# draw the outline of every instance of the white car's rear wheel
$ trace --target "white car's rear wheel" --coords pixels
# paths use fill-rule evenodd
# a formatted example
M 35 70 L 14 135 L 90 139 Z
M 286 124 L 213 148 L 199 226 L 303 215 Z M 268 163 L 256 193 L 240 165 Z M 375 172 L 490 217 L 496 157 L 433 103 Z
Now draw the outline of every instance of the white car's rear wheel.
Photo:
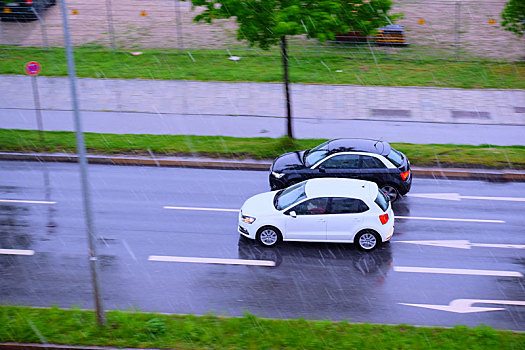
M 355 243 L 358 247 L 359 249 L 367 251 L 370 251 L 376 248 L 379 244 L 381 242 L 378 235 L 373 231 L 369 230 L 365 230 L 358 233 L 355 238 Z
M 281 233 L 277 229 L 273 227 L 267 226 L 268 227 L 264 227 L 259 230 L 256 236 L 257 241 L 262 245 L 266 247 L 272 247 L 276 245 L 282 238 Z

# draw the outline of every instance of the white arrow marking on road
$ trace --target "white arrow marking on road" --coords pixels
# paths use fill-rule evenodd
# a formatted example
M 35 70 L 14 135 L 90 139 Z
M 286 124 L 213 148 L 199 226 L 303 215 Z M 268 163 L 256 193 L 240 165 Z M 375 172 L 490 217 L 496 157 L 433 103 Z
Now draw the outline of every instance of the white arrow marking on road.
M 477 196 L 464 196 L 457 193 L 411 193 L 406 196 L 421 198 L 446 200 L 459 201 L 462 199 L 481 200 L 507 201 L 525 202 L 525 198 L 515 197 L 499 197 Z
M 29 250 L 11 249 L 0 249 L 0 254 L 9 255 L 23 255 L 30 256 L 35 254 L 34 250 Z
M 490 223 L 506 223 L 502 220 L 478 219 L 470 219 L 450 218 L 428 217 L 416 217 L 400 216 L 396 216 L 396 218 L 401 219 L 427 220 L 436 221 L 444 221 L 467 222 Z M 184 210 L 207 211 L 232 212 L 239 212 L 239 209 L 214 208 L 198 207 L 190 207 L 168 206 L 164 206 L 163 209 L 180 210 Z
M 423 273 L 442 274 L 468 275 L 485 276 L 510 277 L 523 277 L 522 273 L 514 271 L 483 270 L 471 269 L 463 269 L 441 268 L 420 267 L 400 266 L 394 266 L 393 269 L 397 272 Z
M 496 300 L 488 300 L 466 299 L 455 299 L 448 305 L 417 304 L 405 303 L 398 303 L 398 304 L 411 306 L 432 309 L 451 312 L 460 313 L 470 313 L 492 311 L 504 310 L 504 308 L 478 307 L 473 307 L 472 304 L 477 303 L 491 304 L 508 305 L 512 305 L 525 306 L 525 301 Z
M 195 263 L 217 264 L 238 265 L 265 266 L 274 267 L 275 263 L 274 261 L 260 260 L 254 260 L 232 259 L 210 258 L 188 257 L 166 256 L 149 256 L 148 261 L 172 262 Z
M 470 249 L 473 247 L 499 248 L 518 249 L 525 249 L 525 245 L 503 244 L 494 244 L 476 243 L 472 243 L 467 240 L 427 240 L 423 241 L 393 241 L 399 243 L 404 243 L 422 245 L 435 246 L 451 248 L 466 249 Z
M 35 204 L 56 204 L 56 202 L 52 201 L 42 201 L 24 200 L 16 200 L 0 199 L 0 203 L 16 203 Z

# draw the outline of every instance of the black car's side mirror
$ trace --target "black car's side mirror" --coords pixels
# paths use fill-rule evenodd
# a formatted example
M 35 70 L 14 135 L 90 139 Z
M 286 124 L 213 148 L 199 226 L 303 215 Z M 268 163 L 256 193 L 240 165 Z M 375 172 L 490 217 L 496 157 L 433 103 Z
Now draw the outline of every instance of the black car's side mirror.
M 319 168 L 318 166 L 319 172 L 323 172 L 324 173 L 326 171 L 324 167 L 323 166 L 319 166 Z

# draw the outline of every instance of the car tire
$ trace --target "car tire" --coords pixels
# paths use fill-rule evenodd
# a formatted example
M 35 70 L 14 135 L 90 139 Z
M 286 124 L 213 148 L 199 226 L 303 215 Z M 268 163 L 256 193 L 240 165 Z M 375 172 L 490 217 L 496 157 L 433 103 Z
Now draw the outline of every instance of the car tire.
M 274 227 L 270 226 L 266 226 L 259 229 L 256 235 L 256 239 L 259 244 L 265 247 L 273 247 L 279 243 L 282 239 L 282 235 L 278 229 Z
M 389 197 L 391 202 L 394 202 L 399 199 L 400 195 L 399 192 L 395 186 L 390 184 L 386 184 L 381 187 L 381 190 Z
M 359 249 L 365 251 L 371 251 L 375 249 L 381 242 L 379 235 L 375 231 L 369 230 L 363 230 L 358 233 L 355 237 L 354 242 Z

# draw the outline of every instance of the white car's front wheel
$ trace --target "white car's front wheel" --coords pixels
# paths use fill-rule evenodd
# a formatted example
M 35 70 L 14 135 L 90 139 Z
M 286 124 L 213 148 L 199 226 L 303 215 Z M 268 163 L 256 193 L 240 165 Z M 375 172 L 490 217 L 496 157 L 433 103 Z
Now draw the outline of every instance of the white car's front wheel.
M 269 226 L 268 226 L 261 228 L 257 233 L 256 238 L 258 242 L 262 245 L 266 247 L 272 247 L 276 245 L 282 238 L 281 233 L 276 228 Z
M 357 244 L 358 248 L 362 250 L 369 251 L 373 250 L 374 249 L 379 245 L 380 241 L 377 234 L 374 232 L 370 230 L 365 230 L 358 233 L 355 238 L 355 244 Z

